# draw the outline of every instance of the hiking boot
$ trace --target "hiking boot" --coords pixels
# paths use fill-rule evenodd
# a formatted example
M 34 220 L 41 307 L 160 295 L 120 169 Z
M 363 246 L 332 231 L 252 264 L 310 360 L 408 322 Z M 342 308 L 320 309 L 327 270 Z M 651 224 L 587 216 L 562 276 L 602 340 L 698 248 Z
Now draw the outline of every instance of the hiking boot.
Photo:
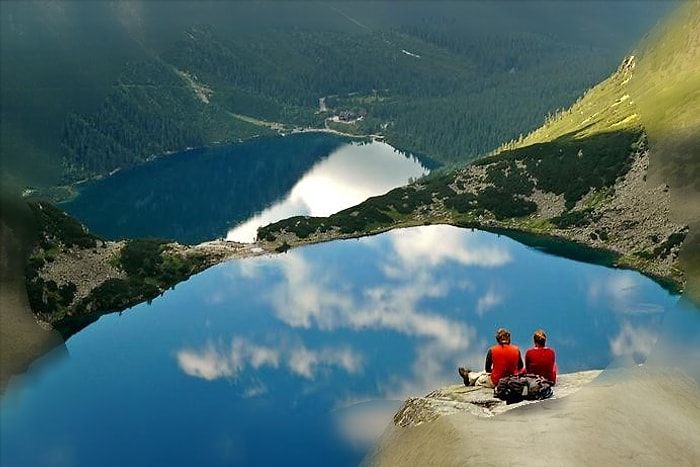
M 458 371 L 459 375 L 461 376 L 464 382 L 465 386 L 470 386 L 470 384 L 468 374 L 470 370 L 466 368 L 460 367 L 459 366 Z

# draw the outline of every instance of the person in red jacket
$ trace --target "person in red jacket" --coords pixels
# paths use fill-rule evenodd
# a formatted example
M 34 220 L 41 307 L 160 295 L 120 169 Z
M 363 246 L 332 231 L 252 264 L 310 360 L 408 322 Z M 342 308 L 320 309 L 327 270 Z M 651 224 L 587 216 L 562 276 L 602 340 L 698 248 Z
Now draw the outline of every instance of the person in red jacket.
M 555 354 L 554 350 L 546 346 L 546 333 L 540 329 L 533 333 L 534 347 L 527 350 L 525 356 L 526 373 L 539 375 L 555 384 L 557 376 L 557 370 Z
M 471 372 L 467 369 L 460 367 L 457 371 L 464 380 L 464 384 L 468 386 L 478 385 L 477 386 L 495 387 L 500 379 L 505 376 L 521 373 L 524 367 L 522 357 L 519 348 L 511 343 L 511 334 L 506 328 L 499 328 L 496 333 L 496 338 L 497 344 L 489 348 L 485 359 L 484 372 Z

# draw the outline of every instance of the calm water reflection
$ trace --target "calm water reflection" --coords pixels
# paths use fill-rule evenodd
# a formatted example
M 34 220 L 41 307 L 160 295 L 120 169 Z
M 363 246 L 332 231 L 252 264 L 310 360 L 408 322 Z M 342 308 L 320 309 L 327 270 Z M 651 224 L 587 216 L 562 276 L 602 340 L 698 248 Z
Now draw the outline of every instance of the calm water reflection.
M 343 145 L 317 164 L 301 178 L 284 198 L 228 232 L 227 239 L 242 242 L 250 242 L 255 240 L 258 227 L 297 215 L 328 216 L 347 208 L 358 204 L 370 197 L 385 193 L 398 186 L 406 185 L 411 178 L 418 178 L 429 172 L 416 158 L 403 156 L 394 148 L 384 143 L 370 142 Z
M 150 163 L 117 173 L 105 179 L 85 184 L 76 199 L 62 204 L 62 208 L 82 221 L 94 232 L 109 239 L 144 237 L 148 236 L 175 239 L 184 243 L 196 243 L 226 236 L 239 241 L 253 241 L 258 226 L 295 215 L 328 215 L 405 184 L 410 177 L 417 178 L 429 171 L 417 159 L 399 152 L 387 144 L 376 142 L 364 142 L 322 133 L 305 133 L 281 137 L 264 137 L 231 145 L 193 150 L 160 158 Z
M 196 276 L 149 304 L 140 305 L 122 314 L 106 316 L 66 342 L 71 356 L 51 366 L 23 385 L 17 383 L 2 401 L 2 466 L 233 465 L 356 465 L 402 400 L 457 381 L 456 365 L 480 366 L 496 326 L 509 326 L 518 345 L 528 347 L 532 330 L 546 328 L 562 372 L 605 367 L 615 359 L 643 361 L 656 341 L 664 316 L 679 299 L 638 273 L 564 260 L 521 245 L 505 237 L 444 226 L 430 226 L 391 232 L 373 237 L 311 246 L 274 257 L 249 259 L 220 265 Z

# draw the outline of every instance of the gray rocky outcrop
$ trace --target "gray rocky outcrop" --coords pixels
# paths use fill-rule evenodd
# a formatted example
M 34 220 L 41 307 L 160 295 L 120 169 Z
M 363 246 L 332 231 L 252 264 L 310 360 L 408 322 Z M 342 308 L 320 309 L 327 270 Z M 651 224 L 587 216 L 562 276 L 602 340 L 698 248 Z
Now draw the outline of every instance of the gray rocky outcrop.
M 394 417 L 393 421 L 395 425 L 403 427 L 415 426 L 436 420 L 440 417 L 460 412 L 468 413 L 478 417 L 491 417 L 523 405 L 538 403 L 543 401 L 526 401 L 508 405 L 493 395 L 493 389 L 480 386 L 467 386 L 460 384 L 446 386 L 435 390 L 422 397 L 417 397 L 408 399 Z M 601 373 L 600 369 L 560 375 L 554 388 L 554 394 L 549 400 L 562 398 L 574 393 L 590 382 Z
M 653 467 L 665 465 L 694 467 L 700 465 L 700 389 L 697 383 L 679 368 L 645 365 L 605 370 L 587 384 L 583 381 L 589 377 L 584 374 L 562 375 L 562 381 L 557 383 L 554 398 L 534 403 L 522 403 L 505 406 L 506 410 L 493 416 L 476 415 L 468 404 L 458 405 L 456 399 L 473 397 L 457 386 L 443 388 L 415 402 L 406 402 L 409 407 L 430 406 L 416 410 L 412 417 L 425 421 L 404 426 L 391 422 L 361 465 L 366 466 L 525 466 L 616 466 Z M 582 376 L 579 382 L 572 381 L 572 392 L 564 396 L 567 376 Z M 398 414 L 407 412 L 405 406 Z

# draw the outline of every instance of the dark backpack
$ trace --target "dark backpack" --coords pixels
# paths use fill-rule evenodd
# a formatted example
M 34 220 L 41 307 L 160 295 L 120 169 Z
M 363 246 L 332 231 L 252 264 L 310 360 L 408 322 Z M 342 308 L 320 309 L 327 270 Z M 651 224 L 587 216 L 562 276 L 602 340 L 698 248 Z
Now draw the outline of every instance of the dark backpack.
M 552 383 L 541 376 L 532 374 L 517 375 L 507 376 L 500 379 L 494 391 L 494 396 L 504 401 L 508 404 L 516 403 L 525 400 L 536 400 L 547 399 L 553 395 L 552 387 Z

